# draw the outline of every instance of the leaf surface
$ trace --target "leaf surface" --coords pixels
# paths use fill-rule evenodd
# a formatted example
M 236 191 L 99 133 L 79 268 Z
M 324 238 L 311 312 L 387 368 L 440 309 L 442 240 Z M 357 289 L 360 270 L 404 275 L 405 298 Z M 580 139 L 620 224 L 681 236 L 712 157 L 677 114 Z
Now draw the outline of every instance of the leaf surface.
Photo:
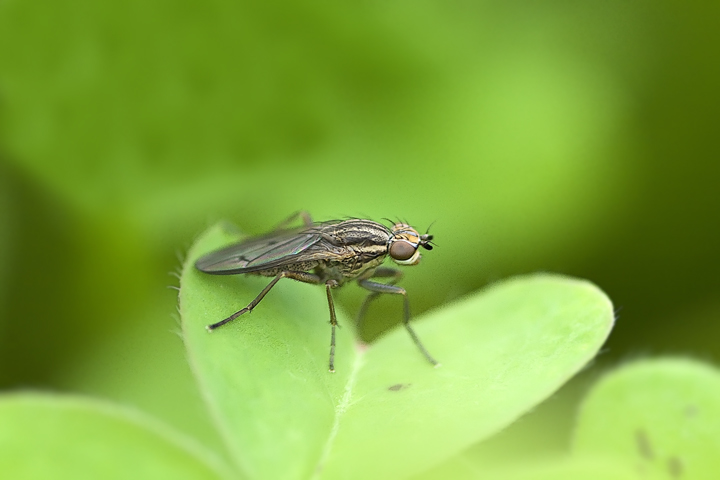
M 199 256 L 234 240 L 217 226 L 204 235 L 191 250 L 181 283 L 181 311 L 187 348 L 199 382 L 240 468 L 252 478 L 402 478 L 418 473 L 493 434 L 554 392 L 595 355 L 613 326 L 612 304 L 602 292 L 588 282 L 552 275 L 535 275 L 511 279 L 412 321 L 419 336 L 441 365 L 434 369 L 419 352 L 402 326 L 392 330 L 367 348 L 355 347 L 350 321 L 338 311 L 341 325 L 335 375 L 327 372 L 329 333 L 327 305 L 323 288 L 288 281 L 280 282 L 253 312 L 208 335 L 204 328 L 248 304 L 271 279 L 246 276 L 209 276 L 194 270 L 193 263 Z
M 203 452 L 201 448 L 146 416 L 113 405 L 81 398 L 42 394 L 8 394 L 0 397 L 0 471 L 7 479 L 77 479 L 81 478 L 110 479 L 196 480 L 230 478 L 213 457 Z
M 720 467 L 720 372 L 708 365 L 690 359 L 668 358 L 657 360 L 646 360 L 627 365 L 609 374 L 595 386 L 584 401 L 579 418 L 574 443 L 574 449 L 577 454 L 613 457 L 639 469 L 647 478 L 670 479 L 682 478 L 687 480 L 716 478 Z

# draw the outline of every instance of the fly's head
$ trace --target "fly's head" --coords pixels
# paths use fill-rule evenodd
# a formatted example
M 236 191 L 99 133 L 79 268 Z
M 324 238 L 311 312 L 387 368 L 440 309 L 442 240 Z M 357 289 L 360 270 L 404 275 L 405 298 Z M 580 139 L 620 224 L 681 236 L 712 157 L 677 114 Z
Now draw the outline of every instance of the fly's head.
M 428 250 L 433 248 L 431 243 L 433 236 L 429 234 L 420 234 L 412 227 L 403 223 L 397 223 L 392 227 L 391 236 L 388 245 L 388 252 L 391 258 L 397 263 L 403 265 L 415 265 L 420 262 L 421 255 L 418 247 L 422 247 Z

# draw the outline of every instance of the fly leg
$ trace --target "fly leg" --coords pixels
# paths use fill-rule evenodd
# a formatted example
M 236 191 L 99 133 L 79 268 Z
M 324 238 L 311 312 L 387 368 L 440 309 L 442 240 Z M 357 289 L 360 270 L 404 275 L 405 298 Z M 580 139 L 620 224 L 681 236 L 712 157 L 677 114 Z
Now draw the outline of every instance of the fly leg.
M 410 318 L 410 313 L 409 302 L 407 296 L 407 292 L 401 287 L 390 284 L 385 284 L 366 279 L 361 279 L 357 281 L 362 287 L 374 293 L 380 294 L 384 293 L 402 295 L 404 300 L 404 325 L 416 345 L 429 362 L 435 366 L 439 363 L 430 355 L 419 339 L 409 322 Z
M 291 271 L 282 271 L 259 293 L 253 301 L 244 308 L 236 312 L 230 316 L 214 324 L 209 325 L 205 328 L 210 332 L 221 326 L 226 324 L 238 317 L 253 310 L 281 278 L 288 278 L 305 283 L 316 284 L 322 283 L 320 277 L 311 273 Z
M 391 277 L 391 280 L 385 285 L 392 285 L 398 282 L 403 277 L 403 272 L 396 269 L 384 267 L 379 267 L 366 278 L 386 278 Z M 379 296 L 381 292 L 373 291 L 367 295 L 359 309 L 356 321 L 356 328 L 358 332 L 361 332 L 362 325 L 370 303 Z
M 211 332 L 217 328 L 254 309 L 277 283 L 281 278 L 288 278 L 305 283 L 316 284 L 322 283 L 322 279 L 317 275 L 305 272 L 287 271 L 283 271 L 278 274 L 257 296 L 254 300 L 244 308 L 236 312 L 222 321 L 206 326 L 207 330 Z M 330 313 L 331 337 L 329 364 L 329 371 L 334 373 L 334 361 L 336 341 L 336 327 L 338 326 L 331 289 L 339 285 L 337 281 L 333 280 L 329 280 L 325 283 Z
M 325 284 L 330 314 L 331 334 L 329 366 L 329 370 L 332 374 L 335 372 L 334 363 L 336 340 L 336 327 L 338 326 L 332 294 L 331 290 L 339 285 L 337 281 L 330 279 Z

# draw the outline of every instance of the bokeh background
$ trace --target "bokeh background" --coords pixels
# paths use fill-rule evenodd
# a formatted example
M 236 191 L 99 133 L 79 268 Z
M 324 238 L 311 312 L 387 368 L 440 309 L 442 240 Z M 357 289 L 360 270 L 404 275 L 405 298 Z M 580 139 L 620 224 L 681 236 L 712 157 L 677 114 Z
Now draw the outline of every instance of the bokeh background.
M 194 238 L 213 222 L 228 218 L 248 233 L 261 233 L 301 208 L 322 220 L 349 216 L 403 218 L 423 231 L 431 224 L 438 245 L 417 268 L 407 269 L 404 282 L 417 315 L 512 275 L 543 270 L 587 278 L 606 290 L 618 309 L 618 324 L 601 356 L 579 379 L 495 441 L 495 453 L 536 455 L 562 449 L 569 437 L 577 399 L 587 384 L 606 368 L 636 358 L 677 353 L 716 362 L 720 335 L 720 143 L 718 139 L 720 88 L 718 4 L 659 2 L 301 2 L 31 0 L 0 2 L 0 388 L 79 392 L 136 406 L 211 445 L 219 445 L 195 391 L 178 333 L 174 271 Z M 362 334 L 369 341 L 400 319 L 401 305 L 385 298 L 373 306 Z M 356 286 L 339 290 L 338 304 L 354 313 L 364 295 Z

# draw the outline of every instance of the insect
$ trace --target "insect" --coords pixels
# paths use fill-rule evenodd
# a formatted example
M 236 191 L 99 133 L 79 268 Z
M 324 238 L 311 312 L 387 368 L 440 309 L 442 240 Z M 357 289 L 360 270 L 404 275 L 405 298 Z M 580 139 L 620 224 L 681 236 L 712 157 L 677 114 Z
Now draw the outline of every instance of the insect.
M 270 283 L 244 308 L 216 323 L 207 326 L 208 331 L 212 331 L 253 310 L 282 277 L 306 283 L 325 285 L 330 315 L 331 335 L 329 365 L 329 371 L 334 373 L 336 317 L 331 290 L 355 279 L 360 286 L 370 291 L 360 310 L 358 323 L 362 318 L 369 303 L 381 293 L 402 295 L 404 302 L 404 325 L 419 350 L 432 365 L 439 364 L 428 352 L 409 323 L 410 315 L 409 303 L 405 289 L 393 284 L 403 276 L 399 270 L 380 266 L 388 256 L 399 265 L 416 265 L 421 259 L 419 247 L 432 251 L 432 235 L 419 233 L 406 223 L 398 222 L 390 228 L 371 220 L 355 219 L 314 223 L 307 212 L 298 212 L 279 225 L 276 230 L 264 235 L 250 238 L 202 256 L 194 265 L 202 272 L 219 275 L 250 274 L 274 277 Z M 297 228 L 286 228 L 298 217 L 302 217 L 304 225 Z M 390 278 L 388 283 L 376 282 L 375 278 Z

